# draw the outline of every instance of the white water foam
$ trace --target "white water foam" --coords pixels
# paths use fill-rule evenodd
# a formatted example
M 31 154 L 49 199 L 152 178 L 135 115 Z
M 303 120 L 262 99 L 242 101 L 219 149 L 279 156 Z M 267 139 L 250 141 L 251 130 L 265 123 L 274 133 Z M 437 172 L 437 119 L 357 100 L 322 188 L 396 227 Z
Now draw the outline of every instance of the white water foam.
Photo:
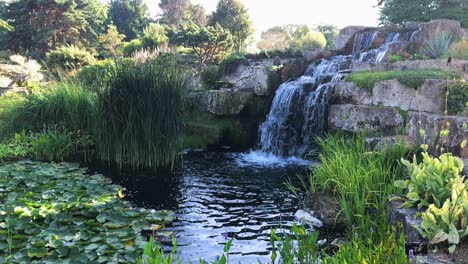
M 269 153 L 264 152 L 260 151 L 249 151 L 251 152 L 238 154 L 236 157 L 236 160 L 239 166 L 244 167 L 250 166 L 269 167 L 282 167 L 290 165 L 305 166 L 309 166 L 313 164 L 313 162 L 309 160 L 302 159 L 294 156 L 285 158 Z

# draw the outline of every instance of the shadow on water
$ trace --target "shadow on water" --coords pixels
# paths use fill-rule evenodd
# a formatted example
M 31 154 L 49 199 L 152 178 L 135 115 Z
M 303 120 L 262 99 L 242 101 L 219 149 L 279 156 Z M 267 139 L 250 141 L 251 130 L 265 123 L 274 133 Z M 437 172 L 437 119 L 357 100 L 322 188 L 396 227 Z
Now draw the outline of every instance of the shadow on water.
M 230 257 L 231 263 L 257 263 L 257 259 L 267 264 L 270 259 L 269 253 L 271 249 L 269 242 L 271 228 L 290 228 L 294 221 L 294 213 L 302 207 L 298 200 L 290 193 L 284 183 L 288 179 L 298 182 L 298 176 L 306 176 L 312 163 L 296 160 L 275 161 L 275 163 L 266 163 L 254 153 L 253 159 L 251 154 L 216 152 L 190 152 L 184 155 L 183 165 L 172 176 L 160 177 L 131 177 L 130 171 L 124 172 L 120 178 L 113 177 L 115 181 L 128 189 L 128 198 L 137 205 L 153 209 L 166 209 L 175 211 L 176 220 L 165 230 L 176 233 L 178 244 L 178 252 L 185 263 L 189 259 L 196 260 L 201 257 L 208 261 L 213 260 L 222 253 L 224 244 L 231 238 L 235 238 Z M 106 171 L 105 175 L 118 176 L 117 171 Z

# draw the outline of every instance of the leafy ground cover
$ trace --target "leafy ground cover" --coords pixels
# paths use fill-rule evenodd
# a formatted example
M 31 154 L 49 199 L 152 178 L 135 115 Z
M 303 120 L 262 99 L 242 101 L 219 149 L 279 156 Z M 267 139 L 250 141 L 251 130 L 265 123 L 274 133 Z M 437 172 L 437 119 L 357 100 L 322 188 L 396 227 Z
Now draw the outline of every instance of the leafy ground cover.
M 99 174 L 87 176 L 85 168 L 80 168 L 77 164 L 65 163 L 54 164 L 28 161 L 27 160 L 0 166 L 0 262 L 21 263 L 125 263 L 133 263 L 142 252 L 147 241 L 141 232 L 151 229 L 158 229 L 173 220 L 170 211 L 152 211 L 133 207 L 126 201 L 122 200 L 122 187 L 111 184 L 110 180 Z
M 394 71 L 372 72 L 374 71 L 355 72 L 347 76 L 346 80 L 353 82 L 362 88 L 370 90 L 373 88 L 376 82 L 393 79 L 398 79 L 399 82 L 409 87 L 416 88 L 420 87 L 426 79 L 449 79 L 451 80 L 460 78 L 460 75 L 456 73 L 447 71 L 428 69 L 422 69 L 418 70 Z

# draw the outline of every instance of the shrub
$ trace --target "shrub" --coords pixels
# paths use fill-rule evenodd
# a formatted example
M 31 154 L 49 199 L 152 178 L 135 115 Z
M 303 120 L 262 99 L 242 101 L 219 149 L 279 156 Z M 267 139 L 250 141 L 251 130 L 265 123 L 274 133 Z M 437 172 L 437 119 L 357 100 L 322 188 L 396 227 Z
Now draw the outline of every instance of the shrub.
M 389 62 L 393 63 L 397 62 L 402 61 L 404 60 L 403 56 L 394 54 L 395 55 L 391 55 L 389 58 Z
M 46 61 L 47 65 L 53 69 L 69 70 L 78 69 L 84 66 L 95 64 L 96 60 L 92 54 L 88 51 L 75 45 L 65 45 L 55 49 L 51 51 L 46 54 Z
M 249 61 L 247 59 L 243 54 L 234 53 L 225 57 L 221 62 L 219 66 L 219 70 L 220 74 L 230 74 L 236 71 L 237 67 L 240 65 L 249 65 Z
M 121 166 L 128 166 L 134 168 L 148 168 L 152 169 L 165 168 L 173 166 L 179 153 L 179 137 L 182 132 L 183 125 L 184 98 L 188 84 L 188 79 L 185 73 L 181 71 L 175 56 L 167 54 L 139 65 L 130 61 L 124 61 L 118 65 L 114 75 L 109 81 L 104 89 L 97 92 L 97 107 L 94 133 L 97 144 L 99 157 L 103 160 Z
M 139 50 L 143 49 L 143 45 L 142 41 L 138 39 L 133 39 L 135 40 L 131 40 L 131 41 L 124 44 L 122 49 L 124 57 L 129 57 L 133 55 L 133 53 Z
M 214 65 L 210 65 L 205 68 L 201 73 L 201 78 L 202 84 L 206 86 L 206 88 L 211 89 L 217 89 L 218 83 L 221 77 L 220 75 L 220 71 L 219 67 Z
M 141 39 L 143 47 L 146 48 L 158 48 L 162 46 L 166 46 L 168 42 L 168 38 L 166 35 L 166 31 L 165 27 L 159 24 L 151 23 L 143 30 L 143 35 Z
M 73 151 L 73 147 L 72 134 L 69 132 L 61 132 L 57 130 L 46 130 L 41 133 L 31 142 L 32 148 L 32 155 L 35 160 L 46 161 L 64 161 L 65 158 L 70 156 Z
M 463 40 L 465 41 L 458 42 L 457 44 L 453 45 L 449 52 L 449 54 L 452 58 L 457 59 L 464 60 L 468 60 L 468 40 Z
M 448 114 L 452 114 L 457 115 L 461 114 L 468 113 L 467 105 L 468 101 L 468 83 L 466 82 L 455 82 L 457 83 L 453 83 L 448 86 L 447 107 Z
M 410 61 L 421 60 L 425 60 L 429 59 L 428 57 L 422 54 L 416 53 L 414 54 L 413 54 L 408 58 Z
M 347 76 L 346 79 L 347 81 L 351 81 L 358 85 L 359 87 L 371 90 L 374 86 L 376 82 L 393 79 L 398 79 L 399 82 L 409 87 L 416 88 L 420 87 L 426 79 L 451 79 L 460 78 L 460 74 L 448 71 L 423 69 L 421 70 L 391 71 L 377 72 L 370 71 L 364 72 L 355 72 Z
M 430 39 L 425 41 L 423 48 L 423 52 L 428 56 L 432 58 L 442 58 L 447 56 L 450 50 L 454 43 L 455 38 L 448 33 L 444 31 L 438 35 L 433 37 Z
M 15 133 L 23 130 L 36 132 L 41 130 L 45 127 L 50 127 L 59 126 L 70 131 L 82 131 L 89 132 L 94 114 L 95 97 L 93 93 L 79 85 L 71 82 L 64 82 L 55 84 L 41 92 L 26 96 L 24 100 L 19 100 L 11 106 L 0 113 L 0 122 L 2 125 L 0 128 L 0 136 L 8 137 Z
M 115 70 L 116 66 L 115 62 L 111 60 L 105 60 L 101 61 L 94 65 L 85 67 L 78 73 L 77 78 L 80 83 L 85 87 L 94 90 L 102 88 L 108 82 L 112 75 Z

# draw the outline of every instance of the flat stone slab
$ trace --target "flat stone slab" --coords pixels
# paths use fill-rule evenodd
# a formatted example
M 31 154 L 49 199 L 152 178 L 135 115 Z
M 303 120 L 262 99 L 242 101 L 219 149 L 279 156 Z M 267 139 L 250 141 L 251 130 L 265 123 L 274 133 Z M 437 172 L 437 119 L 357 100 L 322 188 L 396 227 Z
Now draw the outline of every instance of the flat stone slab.
M 332 105 L 330 108 L 330 112 L 328 118 L 328 125 L 331 130 L 338 130 L 357 133 L 365 131 L 370 135 L 380 136 L 393 135 L 402 130 L 404 121 L 403 118 L 395 108 L 387 107 L 379 107 L 356 105 L 347 104 L 343 105 Z
M 445 106 L 445 91 L 447 84 L 447 80 L 436 80 L 430 79 L 425 81 L 423 85 L 417 89 L 408 87 L 402 84 L 396 79 L 377 82 L 371 90 L 361 88 L 352 82 L 347 82 L 343 81 L 337 84 L 334 90 L 333 97 L 335 103 L 344 104 L 350 104 L 373 105 L 380 106 L 397 107 L 404 111 L 409 110 L 436 113 L 443 113 Z

